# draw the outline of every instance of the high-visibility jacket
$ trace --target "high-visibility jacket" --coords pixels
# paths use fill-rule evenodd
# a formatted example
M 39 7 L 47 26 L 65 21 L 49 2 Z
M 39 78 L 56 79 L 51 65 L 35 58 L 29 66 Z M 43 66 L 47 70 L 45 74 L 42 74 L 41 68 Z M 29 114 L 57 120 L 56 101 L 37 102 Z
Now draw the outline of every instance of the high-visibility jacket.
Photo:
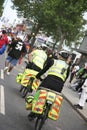
M 47 58 L 47 53 L 46 55 L 45 51 L 41 50 L 34 50 L 32 53 L 32 62 L 37 66 L 42 69 L 43 69 L 43 66 Z
M 54 60 L 54 64 L 52 66 L 48 71 L 48 75 L 54 75 L 60 78 L 64 81 L 65 81 L 67 74 L 67 70 L 69 65 L 68 64 L 67 65 L 65 61 L 61 60 Z

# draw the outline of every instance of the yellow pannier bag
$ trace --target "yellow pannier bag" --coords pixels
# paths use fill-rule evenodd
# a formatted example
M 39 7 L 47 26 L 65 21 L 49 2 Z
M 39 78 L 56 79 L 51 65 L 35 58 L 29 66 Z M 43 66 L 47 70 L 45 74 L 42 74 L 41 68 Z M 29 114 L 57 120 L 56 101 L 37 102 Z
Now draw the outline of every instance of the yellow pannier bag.
M 35 92 L 38 88 L 40 84 L 40 80 L 36 79 L 34 79 L 32 86 L 32 90 L 35 90 Z
M 26 110 L 31 110 L 32 108 L 32 103 L 27 103 L 26 101 L 25 106 Z
M 18 73 L 16 77 L 16 82 L 19 84 L 21 84 L 21 80 L 23 75 L 22 73 Z
M 57 120 L 59 116 L 59 111 L 62 103 L 63 97 L 59 95 L 56 95 L 55 101 L 54 101 L 48 114 L 48 117 L 53 120 Z
M 27 98 L 26 96 L 25 102 L 25 106 L 26 110 L 31 110 L 32 108 L 32 102 L 34 98 L 33 96 L 28 96 Z
M 21 81 L 21 85 L 25 87 L 27 87 L 27 86 L 29 82 L 30 77 L 35 77 L 36 76 L 38 72 L 34 70 L 29 69 L 25 69 L 25 70 L 22 77 Z
M 46 100 L 47 91 L 45 90 L 39 90 L 36 92 L 36 96 L 35 94 L 32 106 L 32 112 L 39 114 L 42 114 L 43 112 L 44 107 Z

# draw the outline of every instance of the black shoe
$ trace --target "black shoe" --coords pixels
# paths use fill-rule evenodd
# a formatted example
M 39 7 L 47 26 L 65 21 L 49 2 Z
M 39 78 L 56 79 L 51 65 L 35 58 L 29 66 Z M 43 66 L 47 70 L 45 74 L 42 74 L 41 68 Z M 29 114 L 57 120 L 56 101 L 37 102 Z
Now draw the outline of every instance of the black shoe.
M 29 113 L 28 117 L 29 121 L 31 121 L 35 119 L 36 115 L 36 114 L 32 112 L 30 113 Z
M 78 104 L 74 105 L 74 107 L 78 109 L 83 109 L 83 107 Z
M 86 98 L 86 102 L 87 104 L 87 100 Z

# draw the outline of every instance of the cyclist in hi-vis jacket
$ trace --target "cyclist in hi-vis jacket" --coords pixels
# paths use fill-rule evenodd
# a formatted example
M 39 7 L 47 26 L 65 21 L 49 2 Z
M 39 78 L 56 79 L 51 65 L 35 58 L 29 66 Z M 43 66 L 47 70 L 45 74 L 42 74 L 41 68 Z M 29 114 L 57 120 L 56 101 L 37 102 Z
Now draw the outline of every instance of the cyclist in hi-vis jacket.
M 27 68 L 35 70 L 39 72 L 43 69 L 45 62 L 47 59 L 46 48 L 40 48 L 42 49 L 37 49 L 33 50 L 30 54 L 29 52 L 28 58 L 29 62 L 26 67 Z
M 71 56 L 68 52 L 62 51 L 58 53 L 58 59 L 54 59 L 50 60 L 48 64 L 46 64 L 45 68 L 36 75 L 36 78 L 40 78 L 42 74 L 44 74 L 48 69 L 48 73 L 46 77 L 42 82 L 40 86 L 54 90 L 58 92 L 61 92 L 63 88 L 63 86 L 65 82 L 69 75 L 69 71 L 71 60 Z

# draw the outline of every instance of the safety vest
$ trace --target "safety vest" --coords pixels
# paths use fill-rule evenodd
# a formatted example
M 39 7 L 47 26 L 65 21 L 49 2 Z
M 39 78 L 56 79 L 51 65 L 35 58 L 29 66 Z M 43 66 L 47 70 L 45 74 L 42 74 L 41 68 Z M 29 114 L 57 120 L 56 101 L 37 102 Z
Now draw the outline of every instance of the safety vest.
M 54 64 L 52 66 L 48 71 L 48 75 L 54 75 L 60 78 L 64 81 L 65 81 L 67 73 L 68 64 L 65 63 L 67 62 L 60 60 L 54 60 Z
M 32 62 L 40 68 L 43 69 L 43 66 L 47 58 L 47 56 L 45 52 L 46 51 L 40 50 L 34 50 L 32 53 L 33 58 L 32 56 Z

